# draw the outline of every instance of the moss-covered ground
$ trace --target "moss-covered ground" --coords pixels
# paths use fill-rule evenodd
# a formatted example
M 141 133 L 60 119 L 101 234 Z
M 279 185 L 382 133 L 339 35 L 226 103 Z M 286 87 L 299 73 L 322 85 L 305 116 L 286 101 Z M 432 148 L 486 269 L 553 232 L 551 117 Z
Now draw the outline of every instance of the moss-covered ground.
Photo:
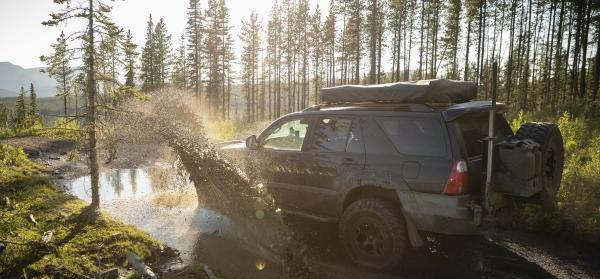
M 40 167 L 30 161 L 21 149 L 0 145 L 0 241 L 4 247 L 0 247 L 0 278 L 33 278 L 37 277 L 48 278 L 89 278 L 104 270 L 116 267 L 127 267 L 126 253 L 131 251 L 137 254 L 149 265 L 156 264 L 160 258 L 168 254 L 160 243 L 142 231 L 113 219 L 101 211 L 90 209 L 84 202 L 65 192 L 51 182 Z

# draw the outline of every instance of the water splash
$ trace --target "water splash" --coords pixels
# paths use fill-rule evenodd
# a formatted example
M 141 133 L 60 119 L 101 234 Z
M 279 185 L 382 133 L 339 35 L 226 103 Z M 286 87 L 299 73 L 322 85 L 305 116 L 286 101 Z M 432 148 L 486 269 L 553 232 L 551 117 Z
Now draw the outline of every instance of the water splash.
M 115 128 L 110 137 L 119 139 L 120 143 L 131 143 L 150 146 L 167 145 L 177 154 L 180 164 L 186 171 L 195 186 L 200 205 L 222 213 L 234 223 L 240 232 L 242 244 L 250 251 L 254 251 L 262 262 L 261 267 L 265 268 L 267 261 L 281 266 L 290 277 L 314 277 L 309 268 L 306 253 L 306 248 L 294 241 L 293 232 L 283 223 L 281 213 L 275 205 L 273 197 L 265 190 L 263 186 L 252 179 L 256 175 L 244 173 L 239 166 L 220 154 L 210 142 L 204 131 L 203 121 L 198 112 L 198 108 L 188 95 L 182 92 L 166 90 L 153 93 L 149 101 L 132 100 L 122 107 L 128 113 L 116 114 L 112 119 Z

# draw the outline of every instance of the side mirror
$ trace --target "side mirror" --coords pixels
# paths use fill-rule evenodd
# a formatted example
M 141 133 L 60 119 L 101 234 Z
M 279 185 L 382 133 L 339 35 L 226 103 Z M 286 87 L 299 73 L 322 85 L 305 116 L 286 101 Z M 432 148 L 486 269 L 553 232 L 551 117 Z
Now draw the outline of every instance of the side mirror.
M 252 135 L 248 137 L 245 142 L 248 149 L 257 149 L 259 147 L 257 139 L 258 138 L 254 135 Z

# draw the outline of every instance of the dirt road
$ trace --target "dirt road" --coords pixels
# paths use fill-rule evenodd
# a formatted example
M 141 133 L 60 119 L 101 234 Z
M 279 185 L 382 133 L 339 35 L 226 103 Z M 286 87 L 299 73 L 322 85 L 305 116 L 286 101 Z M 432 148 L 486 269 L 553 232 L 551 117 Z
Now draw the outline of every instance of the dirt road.
M 292 217 L 288 222 L 299 232 L 302 239 L 309 244 L 312 260 L 319 271 L 326 278 L 600 278 L 600 249 L 584 242 L 553 236 L 536 235 L 528 233 L 500 230 L 496 230 L 483 236 L 438 236 L 428 237 L 426 247 L 413 253 L 403 265 L 390 272 L 376 272 L 355 266 L 344 257 L 337 244 L 337 234 L 335 225 L 325 225 Z

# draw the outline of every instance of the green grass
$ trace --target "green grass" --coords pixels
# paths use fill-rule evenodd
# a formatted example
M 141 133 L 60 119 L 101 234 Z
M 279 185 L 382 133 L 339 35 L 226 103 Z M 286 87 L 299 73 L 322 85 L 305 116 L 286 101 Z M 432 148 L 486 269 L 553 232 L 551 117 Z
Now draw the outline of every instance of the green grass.
M 0 277 L 28 277 L 80 278 L 86 276 L 91 277 L 98 272 L 113 267 L 121 267 L 126 265 L 126 253 L 132 251 L 150 263 L 154 262 L 164 248 L 158 241 L 133 227 L 114 220 L 104 213 L 90 210 L 84 202 L 57 188 L 42 172 L 38 166 L 29 161 L 21 149 L 0 145 L 0 209 L 0 241 L 6 244 L 5 255 L 0 256 Z M 43 234 L 53 233 L 52 239 L 46 243 L 42 241 Z M 35 218 L 37 224 L 28 219 L 31 214 Z

